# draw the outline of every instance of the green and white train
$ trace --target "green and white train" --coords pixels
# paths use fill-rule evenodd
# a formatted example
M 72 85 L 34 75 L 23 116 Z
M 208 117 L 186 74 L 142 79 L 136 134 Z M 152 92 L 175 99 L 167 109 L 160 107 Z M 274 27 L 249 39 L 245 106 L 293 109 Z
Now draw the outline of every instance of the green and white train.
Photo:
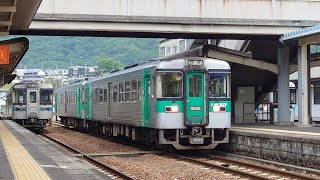
M 220 143 L 229 143 L 229 129 L 231 125 L 231 94 L 230 67 L 228 63 L 219 60 L 204 58 L 189 58 L 150 61 L 144 64 L 131 66 L 119 71 L 110 73 L 106 76 L 69 85 L 56 90 L 56 106 L 57 114 L 66 126 L 73 126 L 77 128 L 94 129 L 100 133 L 112 136 L 125 136 L 135 141 L 142 141 L 148 144 L 160 146 L 172 146 L 178 150 L 195 149 L 212 149 Z

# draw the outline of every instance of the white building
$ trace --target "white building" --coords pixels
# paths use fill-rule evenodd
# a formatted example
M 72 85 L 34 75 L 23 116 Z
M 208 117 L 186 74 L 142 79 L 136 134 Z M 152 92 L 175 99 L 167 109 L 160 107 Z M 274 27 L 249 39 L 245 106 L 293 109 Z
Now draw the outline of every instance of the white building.
M 159 48 L 159 57 L 164 57 L 177 53 L 182 52 L 188 49 L 190 49 L 189 48 L 193 41 L 193 39 L 161 39 L 159 43 L 160 43 Z

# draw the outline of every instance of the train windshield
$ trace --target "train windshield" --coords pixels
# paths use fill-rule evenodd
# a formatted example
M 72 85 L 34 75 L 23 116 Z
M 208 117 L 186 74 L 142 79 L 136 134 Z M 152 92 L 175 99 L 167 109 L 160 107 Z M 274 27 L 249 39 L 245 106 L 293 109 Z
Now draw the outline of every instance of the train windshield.
M 157 96 L 158 98 L 169 97 L 182 97 L 182 73 L 180 72 L 158 72 L 157 75 Z
M 15 98 L 14 103 L 23 104 L 27 103 L 26 102 L 26 89 L 16 89 L 15 92 Z
M 41 89 L 40 92 L 40 104 L 52 104 L 53 94 L 53 90 L 49 89 Z
M 229 73 L 209 73 L 209 96 L 212 97 L 229 97 L 230 95 L 228 88 L 230 88 L 229 82 L 230 83 L 229 77 Z

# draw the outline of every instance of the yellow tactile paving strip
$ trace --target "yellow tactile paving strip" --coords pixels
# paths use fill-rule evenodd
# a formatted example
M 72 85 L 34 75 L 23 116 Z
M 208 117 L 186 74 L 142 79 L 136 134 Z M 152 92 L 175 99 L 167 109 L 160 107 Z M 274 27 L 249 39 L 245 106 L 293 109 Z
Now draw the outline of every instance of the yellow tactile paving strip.
M 237 130 L 249 130 L 263 132 L 272 132 L 279 133 L 294 134 L 305 135 L 320 136 L 320 133 L 305 132 L 299 131 L 282 130 L 278 129 L 267 129 L 257 128 L 253 128 L 237 127 L 232 127 L 232 129 Z
M 35 161 L 27 151 L 4 125 L 0 120 L 0 139 L 2 142 L 11 167 L 12 171 L 14 175 L 17 180 L 41 180 L 50 179 L 43 170 Z

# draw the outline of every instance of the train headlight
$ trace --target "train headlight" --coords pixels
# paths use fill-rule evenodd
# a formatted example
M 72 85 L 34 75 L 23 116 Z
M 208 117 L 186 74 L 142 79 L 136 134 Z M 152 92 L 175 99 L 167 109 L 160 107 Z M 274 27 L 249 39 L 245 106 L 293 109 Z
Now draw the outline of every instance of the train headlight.
M 179 107 L 177 106 L 166 106 L 165 108 L 165 112 L 179 112 Z
M 222 106 L 213 106 L 213 112 L 225 112 L 226 111 L 226 107 Z
M 220 112 L 220 106 L 213 106 L 213 112 Z

